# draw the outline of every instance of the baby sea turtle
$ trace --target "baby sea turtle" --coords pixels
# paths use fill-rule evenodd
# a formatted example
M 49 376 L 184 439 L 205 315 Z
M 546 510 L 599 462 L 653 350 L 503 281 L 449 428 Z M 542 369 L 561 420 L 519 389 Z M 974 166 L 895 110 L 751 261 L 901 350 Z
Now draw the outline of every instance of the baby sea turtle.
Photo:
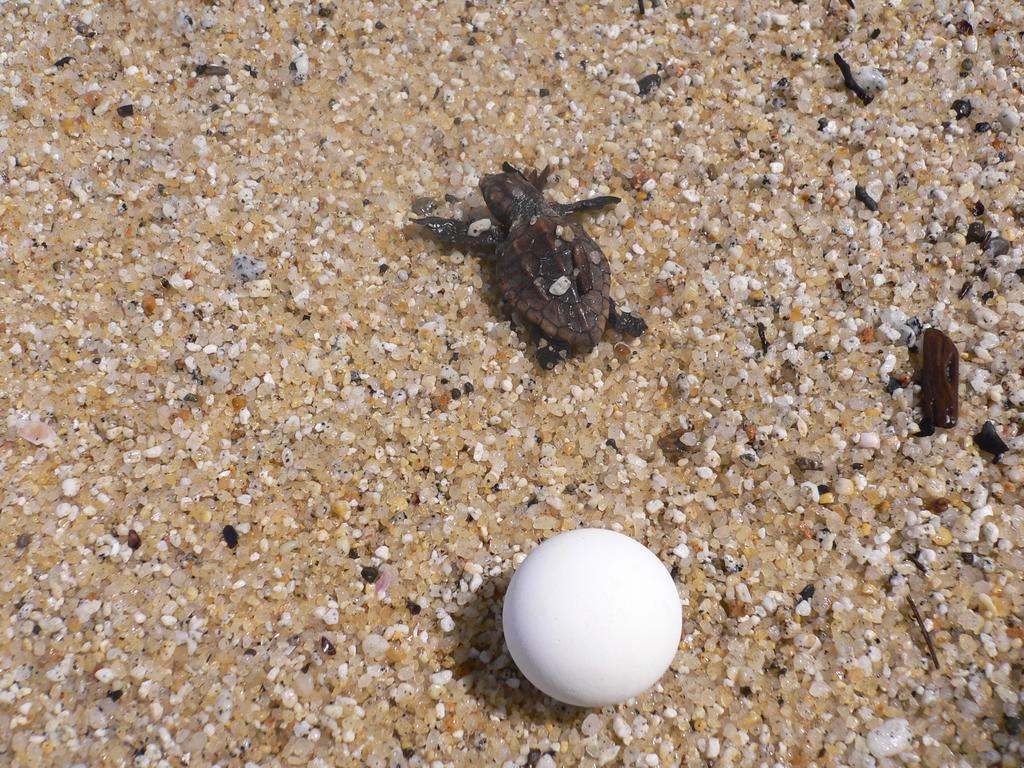
M 467 223 L 435 216 L 412 220 L 444 241 L 494 253 L 498 283 L 505 300 L 538 329 L 545 342 L 538 350 L 538 361 L 543 368 L 550 369 L 573 349 L 590 350 L 599 342 L 607 324 L 626 335 L 638 338 L 648 327 L 640 316 L 618 310 L 610 296 L 610 267 L 605 254 L 579 223 L 568 218 L 569 214 L 600 209 L 620 202 L 618 197 L 602 196 L 564 204 L 547 202 L 542 193 L 550 170 L 522 172 L 506 162 L 501 173 L 485 175 L 479 186 L 492 217 Z

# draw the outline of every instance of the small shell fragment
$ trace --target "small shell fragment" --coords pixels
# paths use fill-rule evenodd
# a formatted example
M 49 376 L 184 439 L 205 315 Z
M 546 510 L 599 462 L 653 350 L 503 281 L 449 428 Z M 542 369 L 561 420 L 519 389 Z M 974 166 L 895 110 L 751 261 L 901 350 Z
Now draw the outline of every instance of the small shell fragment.
M 473 237 L 476 237 L 492 228 L 492 223 L 489 217 L 472 222 L 468 227 L 468 234 Z
M 549 293 L 555 296 L 562 296 L 568 291 L 571 286 L 571 282 L 568 276 L 563 275 L 553 282 L 549 288 Z

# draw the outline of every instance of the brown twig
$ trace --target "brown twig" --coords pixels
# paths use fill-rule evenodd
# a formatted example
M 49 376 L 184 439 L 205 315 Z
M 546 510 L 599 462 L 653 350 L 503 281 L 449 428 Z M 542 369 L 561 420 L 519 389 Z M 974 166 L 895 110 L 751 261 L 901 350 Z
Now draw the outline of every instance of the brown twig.
M 873 97 L 864 90 L 857 82 L 853 75 L 851 68 L 841 55 L 837 52 L 834 56 L 834 60 L 840 69 L 842 74 L 845 86 L 850 90 L 861 100 L 864 105 L 872 103 Z
M 908 593 L 907 599 L 916 620 L 924 637 L 927 647 L 929 655 L 936 670 L 940 667 L 938 659 L 931 636 L 925 625 L 916 605 L 912 598 Z

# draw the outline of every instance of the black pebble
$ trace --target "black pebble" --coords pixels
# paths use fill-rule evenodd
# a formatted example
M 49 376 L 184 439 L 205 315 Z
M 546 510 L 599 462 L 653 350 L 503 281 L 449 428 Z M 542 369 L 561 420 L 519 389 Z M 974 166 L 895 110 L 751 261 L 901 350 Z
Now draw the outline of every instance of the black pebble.
M 234 549 L 238 546 L 239 537 L 238 533 L 232 525 L 229 524 L 224 526 L 222 533 L 223 538 L 225 542 L 230 549 Z
M 656 74 L 651 74 L 640 78 L 637 82 L 639 89 L 640 95 L 646 95 L 660 87 L 662 81 L 660 75 Z
M 205 64 L 200 64 L 196 66 L 195 71 L 196 75 L 201 77 L 206 76 L 223 76 L 228 74 L 229 71 L 226 66 Z
M 383 22 L 379 21 L 376 21 L 374 26 L 376 30 L 381 30 L 385 28 L 385 26 Z
M 463 384 L 463 393 L 467 395 L 471 394 L 474 390 L 474 386 L 471 382 L 467 382 Z
M 31 541 L 31 534 L 23 533 L 18 535 L 17 539 L 15 544 L 17 549 L 24 549 L 28 547 Z
M 112 690 L 106 695 L 110 700 L 115 702 L 119 700 L 123 695 L 123 690 Z
M 818 131 L 824 131 L 827 127 L 829 122 L 827 118 L 823 117 L 818 119 Z
M 363 580 L 370 584 L 375 583 L 379 577 L 379 569 L 373 566 L 366 566 L 361 569 L 361 576 Z
M 967 118 L 972 112 L 972 105 L 969 100 L 959 99 L 953 102 L 952 107 L 958 119 Z
M 1003 454 L 1009 450 L 1007 445 L 1000 436 L 995 427 L 991 421 L 986 421 L 983 426 L 980 432 L 974 435 L 973 440 L 980 450 L 992 454 L 995 462 L 998 462 Z
M 116 111 L 120 117 L 128 117 L 134 115 L 134 108 L 132 104 L 126 104 L 118 107 Z
M 901 380 L 897 378 L 890 375 L 889 380 L 886 387 L 886 392 L 891 395 L 895 393 L 898 390 L 904 388 Z
M 68 64 L 76 58 L 72 56 L 64 56 L 57 60 L 53 65 L 58 68 L 62 68 Z
M 990 131 L 991 125 L 987 122 L 979 122 L 975 124 L 974 129 L 975 133 L 984 133 Z
M 450 393 L 452 399 L 459 399 L 462 395 L 462 390 L 458 388 L 451 388 Z
M 815 586 L 811 584 L 802 589 L 799 595 L 801 601 L 810 600 L 814 596 L 815 592 Z
M 1005 716 L 1004 721 L 1004 726 L 1006 733 L 1012 736 L 1018 735 L 1021 731 L 1022 722 L 1021 718 L 1009 716 Z
M 407 610 L 413 615 L 418 615 L 422 609 L 420 605 L 412 600 L 408 600 L 406 604 Z
M 546 88 L 540 88 L 539 91 L 539 97 L 544 98 L 549 96 L 549 90 Z
M 138 550 L 141 546 L 141 537 L 135 529 L 130 529 L 127 535 L 127 545 L 133 550 Z
M 877 202 L 869 195 L 865 188 L 860 185 L 855 185 L 855 195 L 856 199 L 865 205 L 870 211 L 875 212 L 878 210 Z
M 384 275 L 389 269 L 389 265 L 385 263 L 378 264 L 378 270 L 380 275 Z
M 967 231 L 966 238 L 966 243 L 980 243 L 984 240 L 986 232 L 984 225 L 980 222 L 972 222 L 969 226 Z
M 320 641 L 320 646 L 321 652 L 328 656 L 332 656 L 336 655 L 336 649 L 332 642 L 325 636 L 321 636 Z

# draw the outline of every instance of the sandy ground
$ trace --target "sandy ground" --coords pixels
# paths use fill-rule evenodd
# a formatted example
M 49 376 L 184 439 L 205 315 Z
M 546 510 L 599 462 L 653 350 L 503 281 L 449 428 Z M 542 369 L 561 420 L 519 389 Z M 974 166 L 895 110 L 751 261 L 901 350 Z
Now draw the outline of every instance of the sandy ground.
M 971 766 L 1022 764 L 1024 313 L 1021 148 L 1024 6 L 1011 2 L 758 1 L 696 5 L 671 0 L 642 19 L 631 2 L 109 2 L 0 3 L 0 601 L 0 763 L 17 766 Z M 548 535 L 590 524 L 625 531 L 650 546 L 673 572 L 685 622 L 677 658 L 657 689 L 619 707 L 590 713 L 545 700 L 520 677 L 501 643 L 500 598 L 515 564 Z M 635 342 L 614 335 L 550 373 L 537 370 L 534 340 L 497 294 L 492 266 L 414 232 L 410 210 L 476 217 L 479 178 L 507 160 L 527 168 L 552 164 L 551 200 L 614 193 L 622 203 L 583 222 L 611 260 L 614 299 L 646 318 L 651 330 Z M 922 437 L 916 350 L 924 327 L 947 332 L 961 355 L 958 425 Z M 971 439 L 989 420 L 1010 449 L 997 462 Z M 867 104 L 844 85 L 834 53 L 841 52 L 873 97 Z

